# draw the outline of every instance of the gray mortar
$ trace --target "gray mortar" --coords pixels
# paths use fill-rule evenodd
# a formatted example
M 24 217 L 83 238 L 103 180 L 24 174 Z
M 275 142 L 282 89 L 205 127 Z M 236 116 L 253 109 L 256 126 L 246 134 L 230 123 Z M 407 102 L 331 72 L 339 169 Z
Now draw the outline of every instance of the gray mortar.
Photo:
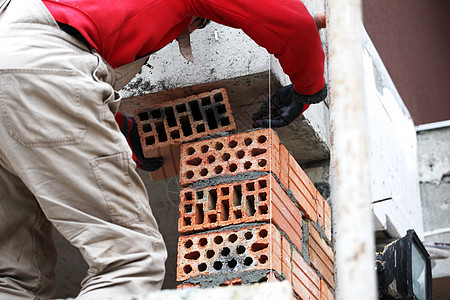
M 209 135 L 199 138 L 194 141 L 188 143 L 193 143 L 199 141 L 203 141 L 213 139 L 218 137 L 222 137 L 235 135 L 242 134 L 250 132 L 258 131 L 264 129 L 268 129 L 266 128 L 255 128 L 251 129 L 237 133 L 233 132 L 226 132 L 226 131 Z M 274 129 L 273 131 L 278 138 L 279 139 L 280 139 L 276 131 Z
M 191 277 L 187 280 L 183 281 L 182 283 L 196 284 L 200 284 L 201 288 L 207 288 L 216 287 L 228 280 L 231 280 L 236 278 L 240 278 L 245 286 L 246 285 L 259 282 L 267 276 L 271 272 L 273 272 L 276 278 L 280 280 L 286 279 L 285 275 L 279 275 L 276 271 L 264 269 L 265 270 L 258 270 L 238 272 L 228 273 L 209 275 L 200 275 L 196 277 Z
M 310 221 L 312 222 L 310 223 L 314 225 L 313 226 L 318 232 L 321 238 L 324 239 L 328 246 L 329 245 L 333 250 L 334 248 L 334 247 L 332 243 L 326 236 L 322 228 L 318 223 Z
M 251 223 L 245 223 L 229 225 L 214 229 L 202 231 L 203 232 L 197 232 L 189 234 L 182 236 L 194 236 L 199 234 L 200 233 L 217 233 L 225 231 L 237 231 L 241 229 L 250 227 L 255 226 L 262 226 L 268 224 L 267 222 L 253 222 Z
M 265 175 L 269 174 L 268 172 L 254 171 L 255 172 L 250 172 L 233 175 L 222 175 L 209 178 L 197 181 L 188 186 L 197 189 L 202 189 L 220 184 L 229 184 L 238 181 L 251 180 L 256 179 Z
M 309 232 L 307 224 L 305 220 L 303 218 L 302 221 L 302 238 L 303 246 L 302 244 L 303 253 L 303 257 L 308 264 L 310 264 L 309 253 L 308 244 L 309 236 Z

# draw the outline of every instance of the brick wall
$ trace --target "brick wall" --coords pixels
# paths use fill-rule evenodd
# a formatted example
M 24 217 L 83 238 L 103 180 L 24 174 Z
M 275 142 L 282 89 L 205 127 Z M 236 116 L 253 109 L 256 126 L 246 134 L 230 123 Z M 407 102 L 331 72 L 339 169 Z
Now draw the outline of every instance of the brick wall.
M 295 299 L 334 299 L 334 254 L 331 242 L 331 208 L 317 190 L 272 129 L 262 129 L 182 144 L 180 166 L 180 196 L 178 229 L 181 235 L 178 242 L 177 279 L 180 283 L 179 288 L 198 286 L 204 287 L 248 284 L 267 281 L 287 280 L 292 284 Z

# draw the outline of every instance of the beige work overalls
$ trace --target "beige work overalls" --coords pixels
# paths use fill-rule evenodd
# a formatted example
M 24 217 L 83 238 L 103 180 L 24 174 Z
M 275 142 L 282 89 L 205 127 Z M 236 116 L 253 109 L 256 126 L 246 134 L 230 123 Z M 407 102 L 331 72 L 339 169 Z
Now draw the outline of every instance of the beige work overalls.
M 120 88 L 138 71 L 142 62 L 115 71 L 95 53 L 74 38 L 59 29 L 53 18 L 40 0 L 0 0 L 0 299 L 50 298 L 54 289 L 54 270 L 56 255 L 51 235 L 51 223 L 72 244 L 80 250 L 89 267 L 87 276 L 83 281 L 79 297 L 97 299 L 142 293 L 160 288 L 164 275 L 164 264 L 167 253 L 150 208 L 146 190 L 136 171 L 129 148 L 114 119 L 120 100 L 113 87 Z

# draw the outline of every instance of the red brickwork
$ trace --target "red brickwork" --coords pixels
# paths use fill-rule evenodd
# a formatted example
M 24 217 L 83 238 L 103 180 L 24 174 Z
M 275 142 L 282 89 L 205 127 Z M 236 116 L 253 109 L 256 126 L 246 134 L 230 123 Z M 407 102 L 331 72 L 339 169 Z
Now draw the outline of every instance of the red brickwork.
M 229 103 L 228 97 L 225 89 L 219 89 L 213 91 L 175 100 L 135 111 L 135 117 L 143 151 L 144 157 L 162 157 L 165 162 L 164 166 L 160 170 L 150 173 L 152 180 L 157 180 L 177 175 L 179 170 L 179 160 L 180 156 L 179 151 L 180 144 L 187 142 L 212 134 L 235 129 L 235 123 Z
M 212 177 L 223 175 L 234 175 L 254 171 L 273 172 L 278 178 L 280 174 L 279 140 L 276 134 L 270 128 L 254 131 L 186 144 L 182 144 L 181 151 L 180 184 L 183 188 L 196 181 L 209 179 Z

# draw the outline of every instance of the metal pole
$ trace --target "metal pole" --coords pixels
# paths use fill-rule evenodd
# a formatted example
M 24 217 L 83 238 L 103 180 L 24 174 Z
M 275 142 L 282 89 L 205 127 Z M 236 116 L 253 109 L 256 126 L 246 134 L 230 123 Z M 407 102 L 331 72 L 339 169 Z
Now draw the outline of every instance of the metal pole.
M 375 260 L 374 237 L 371 207 L 367 152 L 367 138 L 366 133 L 362 62 L 361 0 L 329 0 L 328 9 L 329 73 L 331 124 L 331 166 L 334 201 L 335 222 L 337 299 L 377 299 L 377 295 L 375 271 Z

